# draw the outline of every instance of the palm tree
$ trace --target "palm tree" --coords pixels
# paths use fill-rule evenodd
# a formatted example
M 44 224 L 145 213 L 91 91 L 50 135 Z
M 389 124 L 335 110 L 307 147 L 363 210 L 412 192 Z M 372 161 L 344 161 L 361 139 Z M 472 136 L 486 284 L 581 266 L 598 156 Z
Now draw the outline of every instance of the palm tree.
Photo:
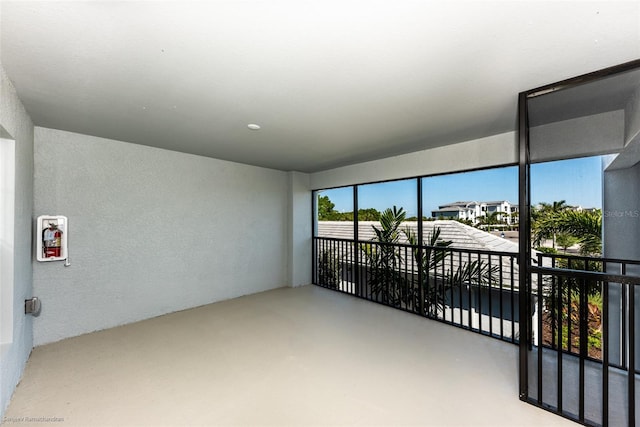
M 342 271 L 342 262 L 334 249 L 324 249 L 320 255 L 318 263 L 318 282 L 322 285 L 332 289 L 338 289 L 340 284 Z
M 591 211 L 585 211 L 565 210 L 558 218 L 557 225 L 558 231 L 570 234 L 576 237 L 580 245 L 580 252 L 584 255 L 593 255 L 602 253 L 602 211 L 598 209 Z
M 481 259 L 463 263 L 456 268 L 446 272 L 441 270 L 447 259 L 452 255 L 452 250 L 447 248 L 454 242 L 440 239 L 441 229 L 438 227 L 426 235 L 426 243 L 422 241 L 422 248 L 417 247 L 420 243 L 416 235 L 408 228 L 404 230 L 406 236 L 411 245 L 414 245 L 413 253 L 415 261 L 422 274 L 422 284 L 417 282 L 418 286 L 410 286 L 414 290 L 413 301 L 413 309 L 419 308 L 426 316 L 437 317 L 439 309 L 444 311 L 446 295 L 453 287 L 473 283 L 479 285 L 489 286 L 494 280 L 499 267 L 495 265 L 491 267 Z M 442 286 L 436 284 L 441 282 Z
M 546 203 L 541 203 L 541 206 L 542 204 L 544 209 L 545 205 L 547 207 L 553 212 L 559 212 L 567 209 L 570 207 L 566 204 L 566 200 L 561 200 L 559 201 L 555 201 L 550 204 L 550 205 Z
M 498 218 L 501 212 L 495 211 L 494 212 L 488 213 L 480 217 L 479 221 L 479 225 L 483 225 L 486 226 L 489 231 L 491 230 L 491 225 L 499 224 L 500 222 Z
M 448 246 L 452 244 L 452 241 L 445 241 L 440 239 L 441 229 L 435 226 L 431 233 L 428 233 L 426 237 L 426 246 L 423 241 L 423 249 L 413 248 L 413 256 L 418 267 L 422 272 L 422 280 L 413 296 L 412 301 L 413 307 L 430 316 L 435 316 L 438 310 L 444 308 L 446 288 L 433 285 L 438 277 L 444 284 L 461 283 L 445 279 L 438 271 L 437 267 L 442 264 L 450 254 L 450 250 L 445 250 Z M 417 235 L 407 227 L 404 232 L 410 244 L 416 246 L 420 245 Z M 416 289 L 413 285 L 410 289 Z
M 552 238 L 552 245 L 553 249 L 556 249 L 556 240 L 558 231 L 558 223 L 559 215 L 569 208 L 565 200 L 561 200 L 550 203 L 543 202 L 539 204 L 537 208 L 532 209 L 531 215 L 533 228 L 533 241 L 538 247 L 544 239 Z
M 520 215 L 519 211 L 514 211 L 509 214 L 511 219 L 511 223 L 514 224 L 514 225 L 519 223 L 519 215 Z
M 558 232 L 556 236 L 556 241 L 558 245 L 566 254 L 568 247 L 572 246 L 578 242 L 577 238 L 571 234 L 567 232 Z
M 419 242 L 415 233 L 408 227 L 400 231 L 401 223 L 406 219 L 403 208 L 387 209 L 380 216 L 380 228 L 372 226 L 376 235 L 370 243 L 361 244 L 360 248 L 366 257 L 366 264 L 369 271 L 368 280 L 372 297 L 386 304 L 397 306 L 404 305 L 407 309 L 420 312 L 429 316 L 436 316 L 438 311 L 444 308 L 446 292 L 454 286 L 474 282 L 480 285 L 489 285 L 499 267 L 494 266 L 490 269 L 481 259 L 460 265 L 454 270 L 445 272 L 442 268 L 445 264 L 445 260 L 452 254 L 448 247 L 453 242 L 440 240 L 441 229 L 438 227 L 426 235 L 424 242 Z M 412 272 L 403 271 L 402 264 L 408 262 L 402 258 L 397 244 L 401 242 L 401 232 L 413 247 L 412 252 L 416 267 L 422 271 L 422 283 L 417 282 L 418 275 Z M 434 286 L 438 282 L 442 286 Z
M 360 248 L 365 255 L 370 274 L 369 281 L 371 288 L 372 297 L 379 299 L 384 303 L 396 306 L 400 304 L 402 291 L 406 286 L 406 279 L 401 273 L 400 268 L 403 261 L 396 245 L 400 239 L 399 227 L 405 219 L 406 214 L 402 207 L 398 209 L 395 205 L 392 209 L 387 209 L 381 214 L 379 219 L 381 227 L 372 226 L 376 236 L 373 240 L 376 244 L 370 243 L 361 244 Z

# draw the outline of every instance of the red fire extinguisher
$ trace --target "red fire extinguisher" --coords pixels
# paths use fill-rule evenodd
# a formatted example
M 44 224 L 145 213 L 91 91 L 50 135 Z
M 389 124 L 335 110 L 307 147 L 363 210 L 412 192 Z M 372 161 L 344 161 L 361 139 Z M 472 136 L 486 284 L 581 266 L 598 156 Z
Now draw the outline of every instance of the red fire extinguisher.
M 61 257 L 62 236 L 62 232 L 55 223 L 49 223 L 49 227 L 43 230 L 43 254 L 45 258 L 57 257 Z

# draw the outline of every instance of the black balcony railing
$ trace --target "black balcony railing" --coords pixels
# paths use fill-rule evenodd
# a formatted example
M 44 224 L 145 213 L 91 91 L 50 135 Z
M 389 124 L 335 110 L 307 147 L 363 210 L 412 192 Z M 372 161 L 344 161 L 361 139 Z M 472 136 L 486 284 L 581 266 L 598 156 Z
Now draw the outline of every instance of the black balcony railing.
M 638 289 L 640 277 L 635 275 L 640 269 L 640 261 L 543 254 L 538 254 L 536 266 L 531 267 L 532 278 L 530 291 L 536 302 L 532 308 L 537 315 L 531 325 L 527 398 L 530 402 L 586 425 L 635 425 L 636 399 L 636 384 L 639 380 L 636 326 Z
M 313 282 L 317 285 L 352 295 L 510 342 L 517 343 L 519 338 L 518 275 L 517 254 L 445 247 L 404 244 L 394 244 L 344 239 L 315 237 L 314 242 L 314 273 Z
M 525 317 L 528 330 L 526 340 L 529 349 L 524 400 L 586 425 L 635 425 L 636 393 L 640 363 L 636 349 L 638 313 L 640 294 L 640 261 L 584 257 L 555 254 L 536 254 L 530 266 Z M 519 275 L 518 254 L 457 248 L 316 237 L 314 241 L 314 284 L 513 343 L 520 342 Z
M 616 320 L 617 335 L 608 348 L 614 352 L 610 354 L 609 365 L 624 369 L 629 365 L 626 342 L 622 337 L 626 336 L 627 321 L 621 321 L 629 318 L 629 306 L 623 302 L 628 301 L 628 287 L 610 281 L 602 282 L 602 275 L 589 275 L 584 273 L 604 273 L 610 276 L 621 276 L 628 280 L 628 271 L 636 268 L 640 273 L 640 261 L 588 257 L 559 254 L 537 254 L 537 266 L 542 268 L 564 270 L 555 274 L 543 274 L 543 270 L 536 270 L 536 283 L 542 283 L 541 287 L 534 290 L 543 295 L 539 301 L 540 311 L 543 315 L 539 317 L 542 345 L 574 354 L 580 354 L 580 342 L 585 341 L 580 335 L 580 327 L 586 328 L 587 359 L 602 360 L 603 340 L 602 334 L 603 330 L 602 319 L 605 308 L 617 307 Z

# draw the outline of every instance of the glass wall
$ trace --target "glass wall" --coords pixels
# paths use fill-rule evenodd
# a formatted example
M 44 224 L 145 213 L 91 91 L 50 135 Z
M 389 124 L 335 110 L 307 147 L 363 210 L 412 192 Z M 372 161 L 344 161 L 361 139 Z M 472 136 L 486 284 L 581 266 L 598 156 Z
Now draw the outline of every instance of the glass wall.
M 354 186 L 323 190 L 314 192 L 315 214 L 315 236 L 322 237 L 330 237 L 348 239 L 354 239 Z
M 422 193 L 424 208 L 424 216 L 429 220 L 456 220 L 470 226 L 501 235 L 509 230 L 513 232 L 505 234 L 517 243 L 518 200 L 517 166 L 490 169 L 422 178 Z
M 603 165 L 605 156 L 592 156 L 589 157 L 561 160 L 532 164 L 530 168 L 531 192 L 531 209 L 532 249 L 549 253 L 601 256 L 602 252 L 601 236 L 602 232 L 601 221 L 602 213 Z M 590 230 L 582 227 L 565 226 L 564 221 L 569 219 L 576 221 L 591 221 L 594 227 Z
M 356 296 L 511 342 L 516 342 L 519 335 L 517 293 L 519 267 L 517 263 L 518 251 L 514 219 L 518 209 L 515 197 L 517 193 L 517 176 L 515 166 L 359 185 L 315 192 L 317 233 L 314 239 L 314 283 L 320 286 Z M 485 221 L 487 217 L 494 218 L 494 222 Z
M 417 233 L 417 222 L 421 215 L 425 229 L 431 230 L 434 225 L 429 223 L 435 221 L 443 228 L 447 223 L 441 221 L 456 221 L 452 236 L 455 246 L 517 252 L 519 211 L 518 202 L 518 181 L 516 165 L 488 169 L 368 184 L 315 191 L 316 227 L 316 236 L 321 237 L 353 239 L 354 235 L 354 194 L 358 205 L 358 239 L 366 241 L 374 237 L 372 225 L 380 221 L 380 215 L 387 210 Z M 464 226 L 497 236 L 511 242 L 513 246 L 501 245 L 497 242 L 486 241 L 482 243 L 472 241 L 465 234 L 470 232 Z M 475 233 L 475 240 L 481 239 L 481 234 Z M 554 186 L 553 182 L 544 184 Z
M 404 220 L 417 220 L 418 211 L 417 184 L 417 179 L 410 179 L 406 180 L 392 181 L 358 186 L 359 221 L 378 221 L 381 213 L 388 209 L 392 209 L 396 207 L 398 212 L 404 213 Z

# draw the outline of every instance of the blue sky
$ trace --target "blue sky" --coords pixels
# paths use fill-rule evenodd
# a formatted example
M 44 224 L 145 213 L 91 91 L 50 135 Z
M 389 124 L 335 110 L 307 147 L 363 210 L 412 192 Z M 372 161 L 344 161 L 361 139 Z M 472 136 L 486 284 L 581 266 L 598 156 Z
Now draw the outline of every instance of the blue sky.
M 531 198 L 534 205 L 540 202 L 548 202 L 564 200 L 570 205 L 579 205 L 583 207 L 589 207 L 602 208 L 602 156 L 589 157 L 535 164 L 531 166 L 532 193 Z
M 565 200 L 570 205 L 601 208 L 602 181 L 601 176 L 601 157 L 592 157 L 535 164 L 531 166 L 532 194 L 532 204 Z M 515 205 L 518 201 L 518 167 L 508 167 L 423 178 L 423 199 L 425 216 L 431 216 L 431 211 L 442 205 L 456 201 L 469 200 L 484 201 L 507 200 Z M 389 182 L 359 186 L 359 208 L 374 208 L 381 211 L 394 205 L 403 207 L 409 216 L 417 216 L 416 179 Z M 344 212 L 353 211 L 353 196 L 351 187 L 323 191 L 323 195 L 328 195 L 337 211 Z

